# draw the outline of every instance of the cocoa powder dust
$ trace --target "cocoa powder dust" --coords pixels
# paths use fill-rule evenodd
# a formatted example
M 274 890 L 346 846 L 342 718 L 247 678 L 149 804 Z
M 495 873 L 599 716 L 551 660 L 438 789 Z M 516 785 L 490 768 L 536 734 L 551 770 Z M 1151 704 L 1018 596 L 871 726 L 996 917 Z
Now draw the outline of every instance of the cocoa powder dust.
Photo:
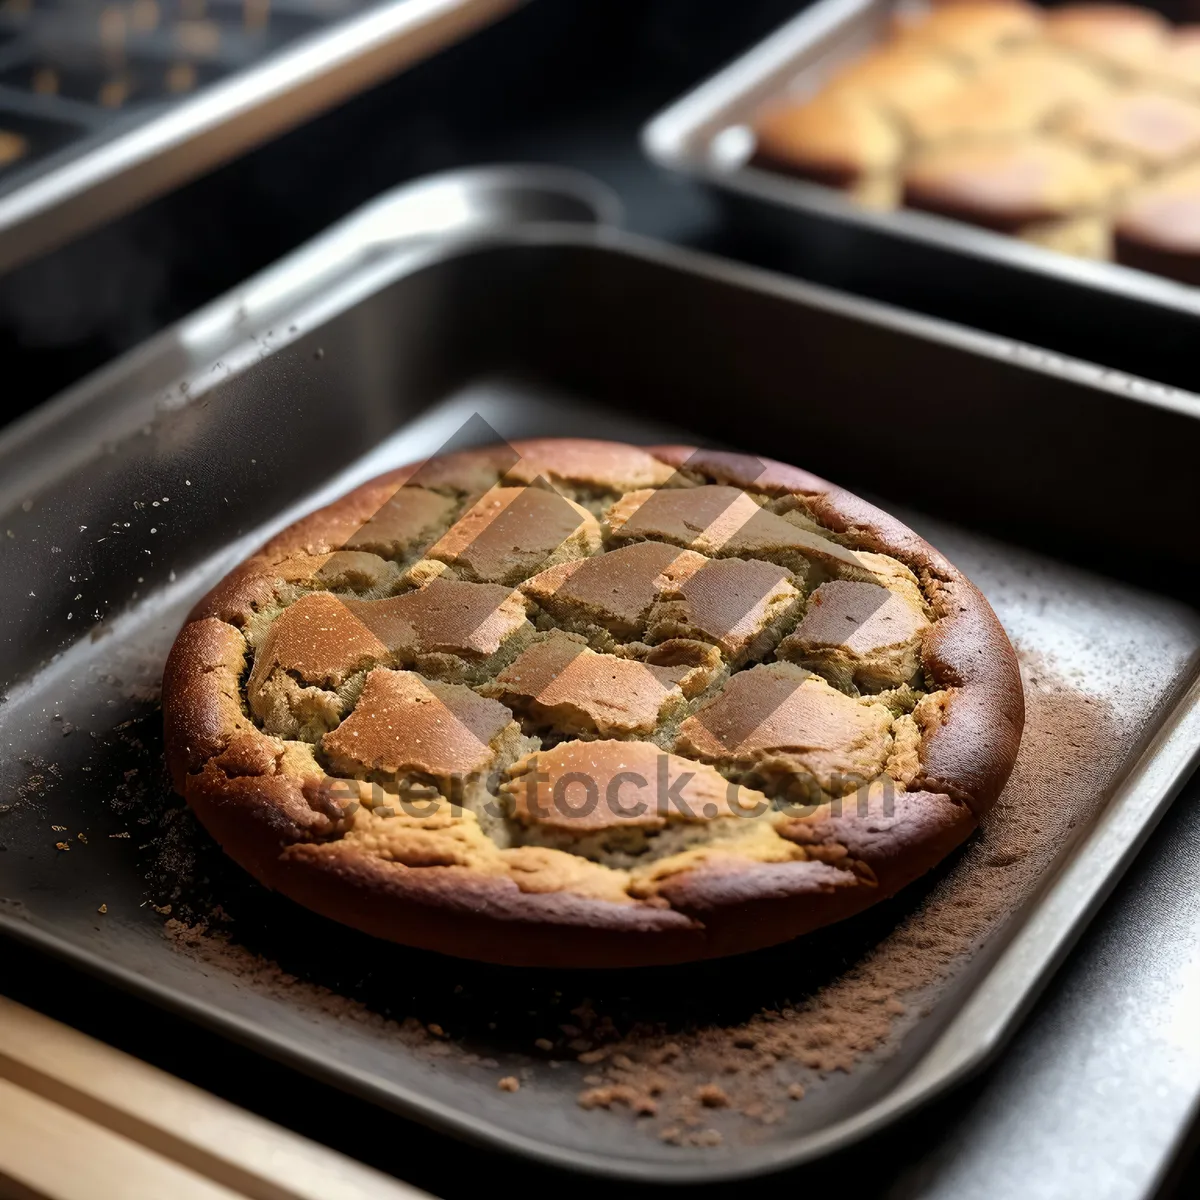
M 823 1091 L 830 1098 L 879 1071 L 921 1039 L 922 1018 L 969 980 L 970 968 L 995 948 L 988 941 L 1029 897 L 1107 796 L 1132 747 L 1132 737 L 1105 702 L 1065 686 L 1037 660 L 1024 656 L 1027 720 L 1018 763 L 1001 799 L 967 846 L 925 879 L 859 917 L 785 946 L 730 962 L 642 972 L 594 973 L 512 972 L 408 951 L 338 930 L 336 955 L 328 953 L 330 925 L 241 880 L 233 882 L 182 809 L 169 813 L 158 838 L 162 903 L 174 903 L 166 930 L 179 950 L 338 1020 L 368 1022 L 405 1052 L 496 1072 L 502 1091 L 516 1091 L 506 1079 L 534 1085 L 546 1060 L 576 1081 L 580 1107 L 624 1113 L 650 1136 L 695 1147 L 763 1139 L 777 1123 L 816 1120 Z

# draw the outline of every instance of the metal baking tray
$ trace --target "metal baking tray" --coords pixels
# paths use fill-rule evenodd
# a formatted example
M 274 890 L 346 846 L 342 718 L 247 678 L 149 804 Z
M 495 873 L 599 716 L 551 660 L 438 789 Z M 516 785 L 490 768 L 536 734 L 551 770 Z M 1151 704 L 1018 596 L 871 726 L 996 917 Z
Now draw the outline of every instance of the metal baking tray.
M 611 227 L 612 199 L 569 173 L 508 168 L 437 178 L 385 197 L 263 276 L 195 315 L 19 423 L 0 440 L 1 707 L 0 930 L 386 1108 L 511 1153 L 619 1178 L 682 1182 L 747 1176 L 797 1164 L 869 1135 L 979 1069 L 999 1048 L 1193 768 L 1200 745 L 1200 615 L 1177 595 L 1194 594 L 1200 549 L 1171 516 L 1192 510 L 1189 466 L 1200 452 L 1200 398 L 868 302 L 630 236 Z M 532 1054 L 528 1018 L 583 988 L 664 1016 L 684 1005 L 700 1016 L 775 998 L 818 959 L 832 965 L 879 933 L 872 918 L 729 964 L 644 972 L 536 973 L 485 967 L 374 942 L 304 912 L 253 884 L 203 839 L 173 866 L 238 914 L 235 934 L 285 970 L 384 1012 L 442 1025 L 526 1080 L 517 1095 L 497 1090 L 495 1072 L 459 1059 L 422 1057 L 391 1031 L 173 946 L 152 903 L 164 857 L 155 837 L 164 813 L 178 809 L 163 778 L 156 690 L 165 654 L 191 602 L 272 530 L 372 473 L 443 447 L 492 437 L 543 433 L 650 439 L 690 436 L 778 455 L 875 494 L 943 549 L 986 591 L 1017 644 L 1117 711 L 1130 736 L 1129 760 L 1061 849 L 1036 893 L 957 973 L 954 983 L 889 1049 L 813 1094 L 755 1140 L 708 1150 L 675 1146 L 631 1129 L 632 1118 L 583 1110 L 574 1102 L 588 1067 Z M 1007 414 L 982 452 L 963 416 L 1004 402 Z M 877 915 L 886 923 L 920 900 L 920 887 Z M 1053 448 L 1066 430 L 1077 434 L 1073 455 Z M 1159 446 L 1154 458 L 1127 455 L 1129 445 Z
M 754 139 L 748 122 L 765 101 L 782 93 L 814 91 L 833 70 L 884 39 L 897 9 L 913 7 L 904 0 L 818 0 L 777 31 L 654 117 L 642 131 L 643 148 L 656 163 L 701 185 L 715 196 L 750 242 L 767 246 L 766 259 L 810 278 L 1083 357 L 1103 353 L 1105 364 L 1200 391 L 1200 363 L 1191 351 L 1200 304 L 1200 289 L 1119 265 L 1075 258 L 954 220 L 912 210 L 871 212 L 834 189 L 750 165 Z
M 0 5 L 0 131 L 17 135 L 25 145 L 21 155 L 0 159 L 0 272 L 27 260 L 186 181 L 425 58 L 519 6 L 523 0 L 126 0 L 1 0 Z

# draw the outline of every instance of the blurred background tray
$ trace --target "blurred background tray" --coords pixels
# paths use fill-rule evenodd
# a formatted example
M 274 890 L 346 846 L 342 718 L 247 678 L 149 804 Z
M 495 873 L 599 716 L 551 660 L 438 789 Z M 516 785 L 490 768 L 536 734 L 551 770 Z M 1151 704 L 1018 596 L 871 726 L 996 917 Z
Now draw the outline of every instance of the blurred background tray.
M 715 0 L 531 0 L 422 62 L 384 80 L 194 179 L 8 271 L 0 271 L 0 352 L 7 369 L 0 395 L 0 422 L 4 422 L 236 285 L 391 186 L 433 171 L 496 161 L 543 161 L 574 165 L 595 174 L 622 193 L 631 227 L 674 240 L 715 241 L 714 205 L 674 183 L 646 161 L 637 144 L 638 130 L 651 112 L 795 12 L 798 0 L 756 0 L 743 6 Z
M 0 5 L 0 273 L 142 203 L 418 61 L 516 7 L 521 0 L 1 0 Z
M 719 202 L 729 228 L 744 241 L 743 256 L 817 280 L 1187 388 L 1200 389 L 1200 359 L 1191 350 L 1200 313 L 1200 289 L 1112 263 L 1075 258 L 963 223 L 913 210 L 869 211 L 834 189 L 749 164 L 754 139 L 747 124 L 765 101 L 792 87 L 803 89 L 883 40 L 904 0 L 818 0 L 767 38 L 658 113 L 643 130 L 643 144 L 652 160 L 703 189 Z M 1173 17 L 1186 19 L 1188 8 L 1183 2 L 1158 5 Z

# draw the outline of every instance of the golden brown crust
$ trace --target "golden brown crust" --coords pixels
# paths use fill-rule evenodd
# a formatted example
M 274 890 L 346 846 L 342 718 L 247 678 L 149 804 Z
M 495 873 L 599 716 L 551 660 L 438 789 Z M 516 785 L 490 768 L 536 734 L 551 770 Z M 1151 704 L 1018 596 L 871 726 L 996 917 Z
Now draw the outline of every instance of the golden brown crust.
M 1042 30 L 1042 13 L 1036 6 L 1015 0 L 955 0 L 939 6 L 913 23 L 901 23 L 898 31 L 901 43 L 938 49 L 973 66 L 985 61 L 999 52 L 1008 50 L 1034 39 Z
M 724 689 L 681 724 L 675 750 L 701 762 L 719 764 L 749 776 L 775 781 L 777 794 L 786 798 L 816 794 L 840 795 L 882 775 L 893 744 L 892 715 L 885 705 L 854 700 L 800 666 L 779 662 L 758 664 L 735 675 Z
M 959 88 L 950 100 L 940 100 L 914 110 L 907 122 L 915 144 L 926 145 L 953 139 L 988 137 L 1034 133 L 1056 114 L 1079 103 L 1096 101 L 1112 91 L 1114 85 L 1100 72 L 1065 52 L 1034 44 L 1012 52 L 985 65 Z
M 784 836 L 821 852 L 823 858 L 866 877 L 884 895 L 892 895 L 911 879 L 911 854 L 944 856 L 964 841 L 976 827 L 970 810 L 942 794 L 916 791 L 889 794 L 884 788 L 868 788 L 790 822 L 782 831 Z
M 1195 285 L 1200 285 L 1200 167 L 1193 166 L 1163 179 L 1129 201 L 1119 213 L 1115 229 L 1116 258 L 1118 262 Z
M 564 742 L 550 750 L 536 752 L 517 763 L 501 790 L 511 798 L 515 818 L 521 823 L 574 836 L 629 827 L 663 829 L 671 822 L 696 823 L 721 817 L 731 817 L 765 803 L 765 797 L 749 789 L 731 786 L 721 774 L 686 758 L 662 752 L 660 748 L 648 742 L 609 740 Z M 566 804 L 554 802 L 562 783 L 586 783 L 596 797 L 613 794 L 616 804 L 590 804 L 581 786 Z M 655 777 L 661 770 L 673 803 L 658 803 Z
M 447 564 L 461 579 L 483 583 L 520 583 L 533 572 L 549 567 L 552 554 L 567 561 L 585 557 L 599 548 L 602 535 L 594 516 L 581 506 L 551 490 L 530 486 L 493 487 L 455 521 L 454 525 L 426 551 L 429 558 Z
M 929 624 L 926 604 L 917 587 L 912 589 L 915 597 L 897 583 L 891 588 L 875 583 L 835 580 L 821 585 L 810 596 L 804 617 L 793 632 L 777 647 L 777 657 L 817 670 L 846 691 L 851 684 L 861 692 L 876 692 L 921 682 L 921 647 Z
M 944 720 L 923 732 L 921 758 L 923 770 L 920 787 L 946 793 L 968 804 L 979 818 L 994 804 L 1012 769 L 1024 724 L 1024 696 L 1015 652 L 987 600 L 945 557 L 895 518 L 849 492 L 798 469 L 769 460 L 755 460 L 682 446 L 656 447 L 660 457 L 679 466 L 686 463 L 731 484 L 776 493 L 793 492 L 807 497 L 814 515 L 835 532 L 851 535 L 858 546 L 890 555 L 912 569 L 928 590 L 936 621 L 923 643 L 924 667 L 936 689 L 948 692 Z
M 666 713 L 681 706 L 684 700 L 683 683 L 689 671 L 686 666 L 657 666 L 591 650 L 580 636 L 558 631 L 536 641 L 488 685 L 488 694 L 502 697 L 506 705 L 535 725 L 544 725 L 566 734 L 628 735 L 651 736 Z
M 964 77 L 964 73 L 944 56 L 926 46 L 902 43 L 889 45 L 873 50 L 836 73 L 830 82 L 830 91 L 844 96 L 861 97 L 871 100 L 883 111 L 902 118 L 915 109 L 954 94 Z
M 295 844 L 272 869 L 276 887 L 307 908 L 378 937 L 466 958 L 512 966 L 587 968 L 625 967 L 686 962 L 707 956 L 703 926 L 682 911 L 646 905 L 618 905 L 565 893 L 526 893 L 510 881 L 476 876 L 457 867 L 433 867 L 404 871 L 389 870 L 388 864 L 337 848 L 323 854 L 311 845 Z
M 930 691 L 907 722 L 916 751 L 916 773 L 896 771 L 817 808 L 748 823 L 730 839 L 679 851 L 612 891 L 624 873 L 538 844 L 497 846 L 480 833 L 482 815 L 445 816 L 471 854 L 420 858 L 422 821 L 392 857 L 364 852 L 360 831 L 377 819 L 351 800 L 370 785 L 331 777 L 313 744 L 269 736 L 258 727 L 247 707 L 244 691 L 262 612 L 296 598 L 287 588 L 328 587 L 313 556 L 338 558 L 337 537 L 351 537 L 404 483 L 457 497 L 461 511 L 488 488 L 515 482 L 512 450 L 524 460 L 523 443 L 409 467 L 366 485 L 275 538 L 202 600 L 177 640 L 164 673 L 165 750 L 174 784 L 225 850 L 260 881 L 320 913 L 384 938 L 463 956 L 510 964 L 573 967 L 671 963 L 735 953 L 778 942 L 860 910 L 917 878 L 964 839 L 997 796 L 1016 757 L 1024 705 L 1014 653 L 984 598 L 949 562 L 899 522 L 839 488 L 786 464 L 675 446 L 643 449 L 575 440 L 555 470 L 553 441 L 542 439 L 529 456 L 539 477 L 583 497 L 606 490 L 605 464 L 613 465 L 609 494 L 681 484 L 742 488 L 786 515 L 793 500 L 844 544 L 826 543 L 826 568 L 844 562 L 844 546 L 890 556 L 916 574 L 932 615 L 921 653 Z M 350 575 L 336 563 L 334 577 L 361 610 L 406 586 L 392 573 L 356 564 Z M 677 641 L 637 651 L 667 675 L 703 656 L 703 643 Z M 471 694 L 460 684 L 440 684 L 430 693 L 452 705 Z M 716 821 L 740 823 L 715 803 Z M 486 722 L 486 742 L 504 722 Z M 651 607 L 640 598 L 635 626 Z M 400 678 L 389 666 L 380 680 Z
M 805 100 L 776 102 L 761 113 L 756 123 L 755 163 L 846 190 L 863 183 L 874 173 L 890 170 L 899 163 L 903 148 L 903 138 L 893 122 L 873 107 L 841 93 L 833 92 Z
M 191 618 L 176 640 L 165 667 L 163 685 L 165 754 L 175 788 L 182 793 L 186 779 L 222 750 L 235 731 L 254 728 L 239 703 L 238 686 L 246 664 L 246 644 L 242 635 L 227 623 L 214 617 Z
M 581 489 L 585 492 L 616 490 L 622 492 L 665 485 L 670 481 L 672 472 L 642 448 L 624 444 L 577 438 L 538 438 L 519 442 L 519 459 L 506 468 L 505 481 L 520 484 L 532 484 L 541 477 L 556 486 Z
M 496 760 L 496 739 L 515 725 L 510 710 L 462 685 L 426 680 L 417 673 L 377 667 L 367 675 L 357 708 L 332 731 L 322 737 L 321 748 L 337 776 L 412 775 L 439 777 L 475 774 L 489 770 Z
M 908 165 L 904 174 L 904 198 L 908 206 L 1007 232 L 1019 232 L 1025 227 L 1099 209 L 1113 197 L 1126 175 L 1123 164 L 1099 163 L 1073 144 L 1044 136 L 1020 136 L 941 144 L 919 153 Z
M 1071 110 L 1059 124 L 1059 132 L 1104 154 L 1128 156 L 1149 168 L 1157 169 L 1193 156 L 1200 148 L 1200 105 L 1170 93 L 1148 88 L 1141 88 L 1117 93 Z
M 683 583 L 709 561 L 701 555 L 659 542 L 643 541 L 620 547 L 596 558 L 572 560 L 541 571 L 521 585 L 521 590 L 553 616 L 564 621 L 574 616 L 584 624 L 602 628 L 618 638 L 642 637 L 654 602 L 662 593 Z
M 1178 87 L 1185 94 L 1200 95 L 1200 26 L 1188 25 L 1177 30 L 1168 45 L 1164 54 L 1156 65 L 1165 84 Z
M 1045 20 L 1047 35 L 1056 43 L 1118 70 L 1137 72 L 1150 68 L 1161 56 L 1168 41 L 1170 28 L 1164 17 L 1148 8 L 1130 5 L 1099 3 L 1066 4 L 1050 11 Z
M 703 921 L 711 956 L 758 948 L 805 933 L 858 912 L 899 891 L 959 846 L 977 827 L 970 810 L 943 795 L 916 792 L 889 794 L 877 789 L 868 797 L 852 796 L 786 826 L 785 835 L 822 855 L 800 861 L 757 866 L 751 871 L 735 865 L 714 865 L 676 876 L 661 891 L 675 908 Z

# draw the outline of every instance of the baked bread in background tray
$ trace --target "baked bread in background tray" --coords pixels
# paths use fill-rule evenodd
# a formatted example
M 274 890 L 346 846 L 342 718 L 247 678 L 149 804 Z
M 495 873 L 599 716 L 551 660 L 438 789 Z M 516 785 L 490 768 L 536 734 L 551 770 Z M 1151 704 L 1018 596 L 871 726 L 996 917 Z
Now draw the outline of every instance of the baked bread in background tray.
M 1025 709 L 1016 655 L 985 598 L 947 560 L 904 525 L 855 497 L 791 466 L 682 447 L 638 448 L 605 441 L 541 439 L 432 459 L 376 479 L 282 532 L 199 602 L 175 644 L 163 679 L 167 756 L 175 785 L 226 851 L 261 881 L 325 915 L 390 940 L 486 961 L 532 966 L 627 966 L 715 957 L 773 945 L 871 906 L 921 875 L 969 837 L 1010 777 Z
M 921 15 L 896 20 L 890 40 L 837 71 L 812 95 L 780 98 L 765 106 L 755 121 L 756 164 L 837 187 L 871 208 L 907 206 L 969 222 L 1070 254 L 1119 262 L 1192 283 L 1200 274 L 1200 173 L 1189 168 L 1200 159 L 1200 27 L 1172 27 L 1155 11 L 1118 5 L 1081 4 L 1046 10 L 1015 0 L 952 0 Z

